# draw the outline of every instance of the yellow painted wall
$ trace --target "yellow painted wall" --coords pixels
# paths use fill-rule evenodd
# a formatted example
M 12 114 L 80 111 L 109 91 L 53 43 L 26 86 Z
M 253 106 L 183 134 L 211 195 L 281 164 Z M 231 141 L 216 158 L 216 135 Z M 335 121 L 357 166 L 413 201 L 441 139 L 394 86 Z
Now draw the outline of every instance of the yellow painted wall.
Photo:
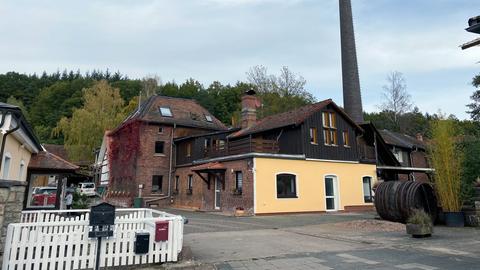
M 336 175 L 338 184 L 339 196 L 339 210 L 344 210 L 344 206 L 359 206 L 372 205 L 372 203 L 364 203 L 363 186 L 362 176 L 372 176 L 372 186 L 376 180 L 376 166 L 368 164 L 348 163 L 322 161 L 302 160 L 277 159 L 269 158 L 255 158 L 255 198 L 256 213 L 304 212 L 313 211 L 326 211 L 326 206 L 324 177 L 327 175 Z M 297 187 L 297 198 L 277 198 L 276 189 L 276 173 L 291 173 L 296 175 Z
M 3 159 L 8 154 L 11 158 L 9 172 L 9 174 L 6 180 L 13 180 L 26 181 L 27 173 L 27 169 L 31 156 L 31 152 L 21 146 L 21 144 L 16 138 L 9 134 L 6 139 L 6 143 L 4 151 L 4 157 L 2 157 L 2 165 L 0 169 L 0 178 L 3 179 L 3 174 L 5 169 L 4 167 L 5 165 Z M 24 165 L 23 172 L 20 180 L 19 178 L 20 166 L 23 159 Z M 2 138 L 0 135 L 0 140 Z

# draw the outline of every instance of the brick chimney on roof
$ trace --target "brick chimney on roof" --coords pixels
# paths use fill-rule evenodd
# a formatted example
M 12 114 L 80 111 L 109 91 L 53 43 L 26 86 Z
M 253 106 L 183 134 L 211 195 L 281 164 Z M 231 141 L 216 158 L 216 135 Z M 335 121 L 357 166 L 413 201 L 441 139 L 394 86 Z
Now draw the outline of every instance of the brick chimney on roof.
M 261 105 L 258 99 L 255 94 L 257 93 L 253 90 L 247 90 L 241 99 L 241 107 L 242 105 L 241 114 L 241 127 L 242 129 L 250 127 L 256 124 L 257 117 L 256 116 L 256 112 L 257 108 Z
M 423 135 L 421 133 L 417 133 L 416 135 L 416 139 L 419 141 L 423 141 Z

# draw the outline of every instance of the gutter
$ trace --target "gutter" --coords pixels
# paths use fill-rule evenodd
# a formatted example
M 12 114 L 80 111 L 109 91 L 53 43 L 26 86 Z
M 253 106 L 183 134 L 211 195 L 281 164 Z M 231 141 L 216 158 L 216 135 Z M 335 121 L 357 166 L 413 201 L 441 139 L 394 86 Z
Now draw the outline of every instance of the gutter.
M 435 172 L 435 169 L 433 168 L 428 168 L 410 167 L 404 167 L 386 166 L 377 166 L 377 169 L 394 170 L 402 171 L 421 172 Z

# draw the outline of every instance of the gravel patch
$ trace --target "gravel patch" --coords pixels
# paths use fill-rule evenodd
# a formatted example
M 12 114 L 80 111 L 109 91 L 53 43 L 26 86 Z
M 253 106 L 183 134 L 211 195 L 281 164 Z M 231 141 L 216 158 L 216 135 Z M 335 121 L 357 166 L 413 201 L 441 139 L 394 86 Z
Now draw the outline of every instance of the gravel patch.
M 335 228 L 340 229 L 357 231 L 364 232 L 388 232 L 405 231 L 405 224 L 381 220 L 357 220 L 355 221 L 351 221 L 345 222 L 335 223 Z

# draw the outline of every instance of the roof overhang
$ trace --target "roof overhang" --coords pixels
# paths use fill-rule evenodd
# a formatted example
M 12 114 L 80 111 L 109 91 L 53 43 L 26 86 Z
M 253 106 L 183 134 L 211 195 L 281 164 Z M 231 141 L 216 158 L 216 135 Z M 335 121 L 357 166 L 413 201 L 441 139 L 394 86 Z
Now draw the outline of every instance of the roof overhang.
M 25 147 L 29 152 L 34 153 L 38 153 L 43 149 L 38 139 L 24 118 L 20 110 L 10 109 L 0 111 L 0 119 L 3 119 L 3 124 L 0 128 L 0 133 L 6 134 L 5 133 L 18 127 L 11 135 Z
M 475 38 L 477 39 L 472 40 L 461 45 L 460 46 L 462 50 L 479 45 L 480 45 L 480 38 Z

